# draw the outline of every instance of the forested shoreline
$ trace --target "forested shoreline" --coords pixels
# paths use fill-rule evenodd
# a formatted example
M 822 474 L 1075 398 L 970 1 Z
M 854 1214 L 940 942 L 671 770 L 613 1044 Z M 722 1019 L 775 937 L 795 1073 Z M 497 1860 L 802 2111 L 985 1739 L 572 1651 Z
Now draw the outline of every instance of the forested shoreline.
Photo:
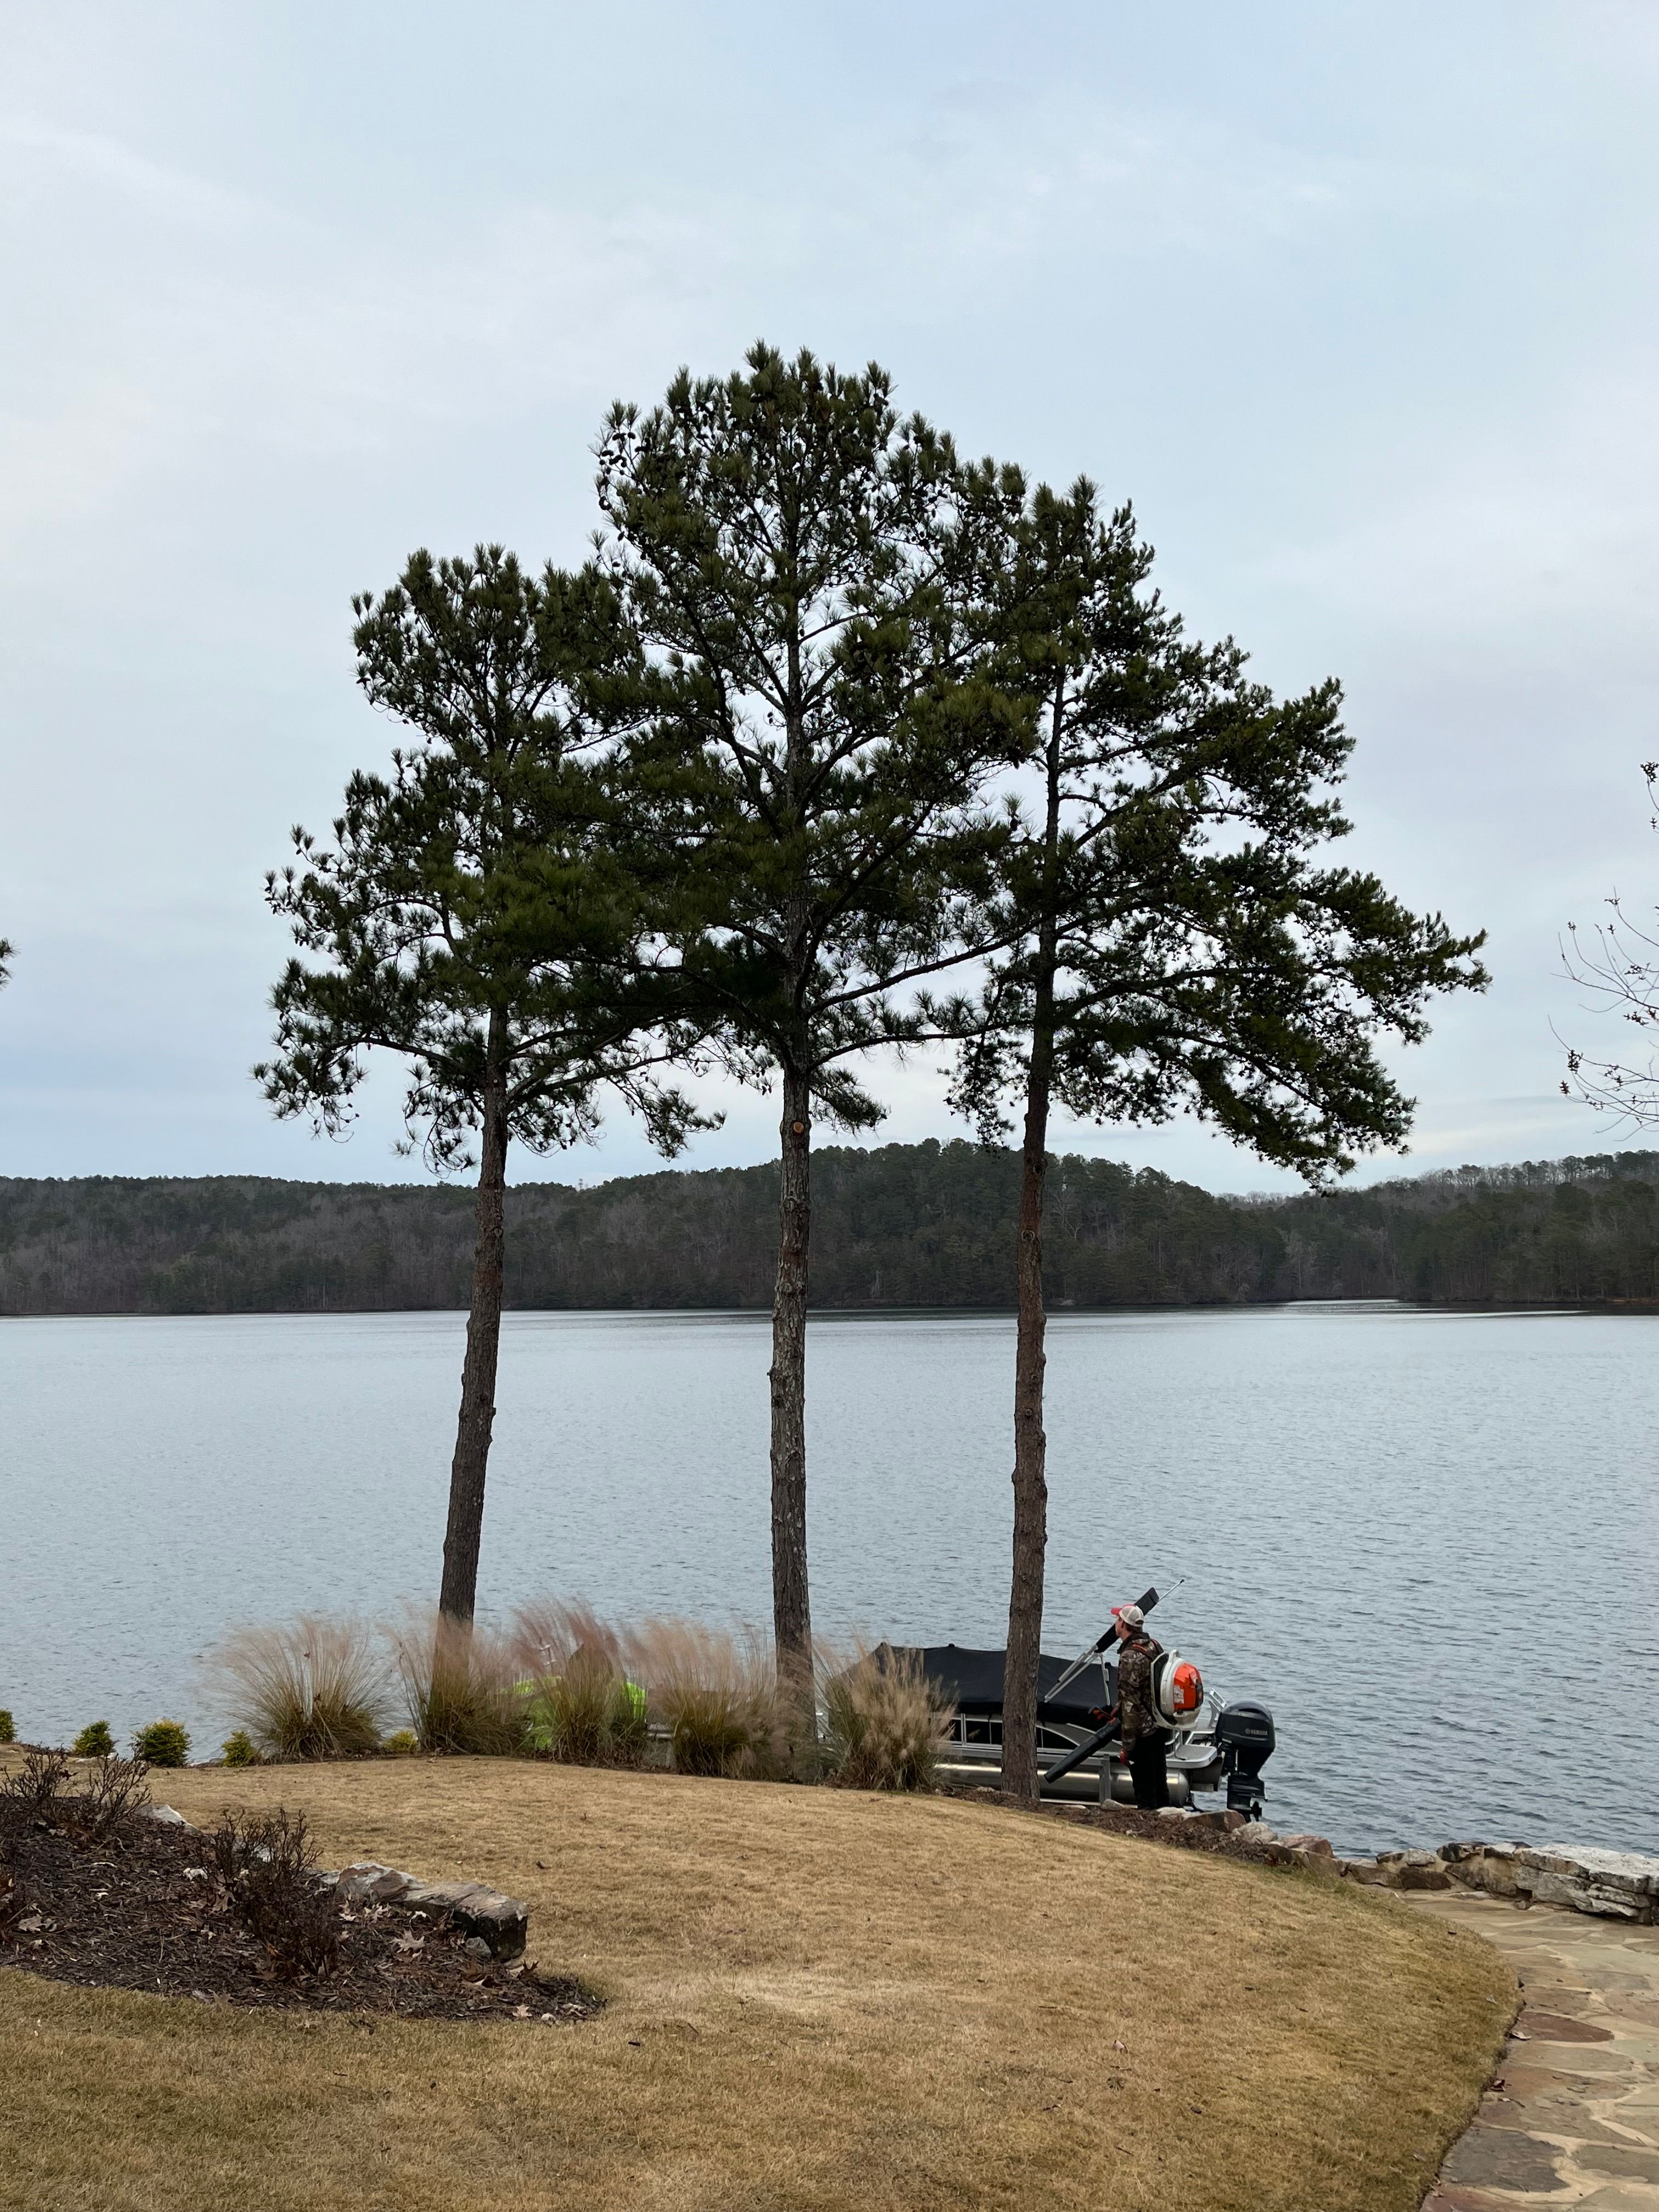
M 1313 1196 L 1243 1200 L 1106 1160 L 1061 1156 L 1050 1169 L 1045 1288 L 1055 1307 L 1267 1304 L 1290 1299 L 1392 1297 L 1438 1303 L 1659 1301 L 1659 1153 L 1625 1153 L 1436 1175 Z M 475 1194 L 464 1187 L 317 1183 L 252 1177 L 0 1179 L 0 1314 L 172 1314 L 465 1308 L 471 1272 Z M 528 1182 L 507 1192 L 507 1304 L 522 1310 L 769 1307 L 776 1265 L 778 1165 L 748 1168 L 660 1172 L 591 1187 Z M 816 1156 L 812 1303 L 821 1308 L 1012 1307 L 1019 1155 L 963 1141 L 823 1150 Z

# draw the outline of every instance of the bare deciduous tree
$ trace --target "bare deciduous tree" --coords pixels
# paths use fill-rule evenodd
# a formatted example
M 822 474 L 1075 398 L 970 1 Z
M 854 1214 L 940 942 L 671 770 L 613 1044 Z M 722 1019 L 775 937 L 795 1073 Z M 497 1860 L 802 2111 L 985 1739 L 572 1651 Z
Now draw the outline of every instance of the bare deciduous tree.
M 1613 1014 L 1644 1036 L 1659 1025 L 1659 938 L 1629 920 L 1616 890 L 1605 901 L 1612 917 L 1583 933 L 1570 921 L 1561 957 L 1568 976 L 1590 994 L 1592 1011 Z M 1559 1084 L 1562 1094 L 1613 1116 L 1613 1126 L 1645 1127 L 1659 1122 L 1659 1060 L 1650 1049 L 1645 1065 L 1632 1065 L 1617 1057 L 1598 1059 L 1573 1046 L 1566 1047 L 1567 1077 Z M 1650 808 L 1650 826 L 1659 830 L 1659 761 L 1642 763 Z

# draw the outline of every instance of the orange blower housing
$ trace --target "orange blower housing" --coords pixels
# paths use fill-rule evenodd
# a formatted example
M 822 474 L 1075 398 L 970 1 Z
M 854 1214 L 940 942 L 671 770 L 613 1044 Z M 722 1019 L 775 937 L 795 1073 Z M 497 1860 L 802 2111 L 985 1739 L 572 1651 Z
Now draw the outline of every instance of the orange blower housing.
M 1155 1664 L 1152 1687 L 1155 1705 L 1161 1718 L 1171 1729 L 1180 1732 L 1192 1728 L 1203 1711 L 1204 1688 L 1200 1668 L 1174 1651 L 1164 1654 Z

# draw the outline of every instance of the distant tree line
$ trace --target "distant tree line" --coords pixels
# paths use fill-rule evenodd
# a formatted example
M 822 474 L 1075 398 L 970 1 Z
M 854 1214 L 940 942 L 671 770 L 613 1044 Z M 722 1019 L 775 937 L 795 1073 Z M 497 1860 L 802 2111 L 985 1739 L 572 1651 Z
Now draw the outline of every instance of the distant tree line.
M 1626 1153 L 1437 1174 L 1316 1196 L 1242 1201 L 1109 1161 L 1066 1155 L 1048 1166 L 1044 1292 L 1054 1307 L 1266 1304 L 1289 1299 L 1393 1297 L 1437 1303 L 1659 1301 L 1659 1153 Z M 466 1188 L 321 1184 L 229 1176 L 197 1179 L 0 1180 L 0 1313 L 25 1314 L 307 1312 L 466 1308 L 471 1289 L 475 1194 Z M 583 1188 L 532 1182 L 507 1191 L 509 1304 L 523 1310 L 769 1308 L 775 1272 L 778 1164 L 743 1169 L 665 1172 Z M 820 1152 L 813 1302 L 823 1308 L 1012 1308 L 1021 1155 L 963 1141 Z
M 1285 1297 L 1394 1297 L 1433 1304 L 1659 1302 L 1659 1153 L 1631 1152 L 1447 1172 L 1274 1205 L 1270 1210 L 1284 1231 L 1285 1249 L 1280 1279 Z

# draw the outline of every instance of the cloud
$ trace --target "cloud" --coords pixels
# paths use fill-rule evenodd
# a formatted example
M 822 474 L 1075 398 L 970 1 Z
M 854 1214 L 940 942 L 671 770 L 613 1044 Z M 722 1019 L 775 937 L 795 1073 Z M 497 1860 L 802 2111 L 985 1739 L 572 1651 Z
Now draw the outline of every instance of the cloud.
M 1077 8 L 1033 26 L 970 5 L 944 37 L 870 12 L 807 24 L 741 9 L 712 28 L 666 8 L 542 24 L 501 9 L 461 46 L 420 9 L 354 16 L 325 46 L 305 11 L 217 44 L 187 11 L 154 27 L 112 8 L 14 76 L 0 134 L 0 244 L 11 312 L 0 332 L 0 618 L 11 765 L 0 924 L 27 951 L 0 1018 L 52 1105 L 11 1117 L 13 1164 L 187 1164 L 179 1115 L 146 1108 L 183 1068 L 206 1085 L 203 1161 L 318 1172 L 324 1154 L 268 1123 L 244 1076 L 282 946 L 257 892 L 292 817 L 326 820 L 348 769 L 390 743 L 350 690 L 347 593 L 388 577 L 410 545 L 502 535 L 531 556 L 576 554 L 592 520 L 587 447 L 609 398 L 652 399 L 675 366 L 724 369 L 756 335 L 895 368 L 902 398 L 1037 468 L 1134 492 L 1170 596 L 1203 635 L 1235 629 L 1282 690 L 1341 672 L 1358 733 L 1352 854 L 1418 903 L 1495 924 L 1493 994 L 1447 1015 L 1400 1072 L 1424 1103 L 1419 1146 L 1540 1148 L 1551 1114 L 1555 932 L 1620 880 L 1653 877 L 1633 762 L 1650 752 L 1650 611 L 1659 567 L 1659 409 L 1652 373 L 1650 38 L 1603 17 L 1603 56 L 1567 36 L 1496 43 L 1492 9 L 1450 31 L 1425 9 L 1391 27 L 1292 14 L 1276 33 L 1200 10 L 1207 33 Z M 1263 1171 L 1190 1128 L 1066 1138 L 1241 1188 Z M 955 1133 L 929 1068 L 881 1074 L 894 1113 L 879 1139 Z M 700 1158 L 762 1157 L 775 1138 L 775 1101 L 743 1097 Z M 95 1072 L 76 1057 L 89 1008 L 132 1007 Z M 649 1158 L 620 1118 L 588 1175 Z M 331 1171 L 387 1172 L 379 1122 Z M 632 37 L 626 105 L 616 77 L 619 38 Z M 135 1102 L 119 1134 L 102 1098 Z
M 159 162 L 113 137 L 70 127 L 31 114 L 0 115 L 0 161 L 11 155 L 9 193 L 31 194 L 48 173 L 97 189 L 172 225 L 221 236 L 241 231 L 251 220 L 270 222 L 272 210 L 215 180 Z

